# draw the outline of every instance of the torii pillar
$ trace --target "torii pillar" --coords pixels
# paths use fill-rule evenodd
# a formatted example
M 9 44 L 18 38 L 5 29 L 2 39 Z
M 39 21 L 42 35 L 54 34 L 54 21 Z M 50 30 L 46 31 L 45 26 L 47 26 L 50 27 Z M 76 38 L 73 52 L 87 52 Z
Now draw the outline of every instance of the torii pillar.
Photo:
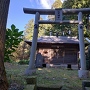
M 88 70 L 86 70 L 86 63 L 85 50 L 84 39 L 83 26 L 82 16 L 82 12 L 79 12 L 78 17 L 79 24 L 78 25 L 78 30 L 79 36 L 79 40 L 80 54 L 80 61 L 81 67 L 79 71 L 78 69 L 78 74 L 80 78 L 86 78 L 90 75 L 89 74 Z
M 32 43 L 30 56 L 29 67 L 26 69 L 25 74 L 26 75 L 31 75 L 36 72 L 35 67 L 35 57 L 36 53 L 37 43 L 38 31 L 39 23 L 38 22 L 40 18 L 40 15 L 37 11 L 35 17 L 34 29 Z

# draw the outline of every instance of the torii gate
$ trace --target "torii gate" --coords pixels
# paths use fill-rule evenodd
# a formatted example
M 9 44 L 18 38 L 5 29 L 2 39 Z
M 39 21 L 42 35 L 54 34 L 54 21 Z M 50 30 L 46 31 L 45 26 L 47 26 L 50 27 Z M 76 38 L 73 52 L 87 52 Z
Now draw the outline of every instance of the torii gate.
M 82 14 L 89 14 L 90 10 L 90 8 L 73 9 L 60 9 L 62 8 L 58 9 L 38 9 L 24 8 L 23 11 L 24 9 L 24 13 L 31 14 L 35 14 L 35 17 L 34 30 L 32 42 L 32 44 L 30 58 L 29 66 L 25 73 L 26 75 L 30 75 L 34 72 L 35 72 L 34 64 L 35 62 L 35 57 L 37 44 L 38 30 L 39 24 L 68 24 L 66 23 L 71 24 L 78 24 L 79 41 L 80 53 L 80 58 L 81 68 L 82 69 L 78 70 L 78 74 L 80 78 L 87 78 L 89 74 L 88 75 L 88 70 L 86 70 L 86 65 L 85 50 L 84 40 L 83 27 Z M 78 14 L 78 20 L 63 20 L 62 18 L 63 14 L 71 15 L 76 14 Z M 40 20 L 40 15 L 55 15 L 55 19 L 54 21 L 44 20 Z

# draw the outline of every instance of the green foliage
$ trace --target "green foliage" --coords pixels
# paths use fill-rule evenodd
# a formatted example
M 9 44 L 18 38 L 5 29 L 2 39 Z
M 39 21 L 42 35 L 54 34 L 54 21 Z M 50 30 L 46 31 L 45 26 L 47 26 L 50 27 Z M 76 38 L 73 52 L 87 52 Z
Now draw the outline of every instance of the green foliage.
M 49 35 L 50 31 L 53 33 L 51 34 L 55 36 L 57 32 L 59 35 L 62 35 L 62 25 L 58 24 L 53 24 L 49 27 L 48 28 L 49 30 L 45 33 Z M 61 0 L 55 0 L 55 1 L 52 5 L 51 7 L 52 9 L 57 8 L 62 8 L 62 4 Z M 54 20 L 55 16 L 51 15 L 49 15 L 48 18 L 50 20 Z
M 55 0 L 55 1 L 52 6 L 51 8 L 61 8 L 62 7 L 62 3 L 61 0 Z
M 78 8 L 76 9 L 81 8 L 89 8 L 90 6 L 90 1 L 88 0 L 64 0 L 63 5 L 62 3 L 62 8 L 68 8 L 66 9 L 71 8 Z M 90 35 L 89 36 L 90 32 L 85 30 L 88 28 L 85 28 L 89 26 L 89 22 L 87 20 L 87 16 L 89 15 L 83 15 L 83 21 L 84 29 L 83 27 L 84 31 L 84 35 L 85 37 L 89 37 Z M 73 36 L 77 36 L 78 34 L 78 32 L 77 25 L 73 24 L 75 25 L 69 25 L 71 26 L 71 30 L 73 34 Z M 69 17 L 70 15 L 69 19 L 74 20 L 72 19 L 76 20 L 77 19 L 77 15 L 71 16 L 70 14 Z M 90 29 L 89 27 L 88 29 Z M 68 2 L 69 2 L 69 3 L 68 4 Z M 66 17 L 67 17 L 67 16 L 66 15 Z
M 30 19 L 32 20 L 28 21 L 27 25 L 26 23 L 24 34 L 25 40 L 31 40 L 33 36 L 34 24 L 34 19 Z
M 30 55 L 29 50 L 30 52 L 30 46 L 26 43 L 23 41 L 22 40 L 18 46 L 18 48 L 16 48 L 16 50 L 13 54 L 14 57 L 13 58 L 14 61 L 22 60 L 26 60 L 30 57 L 29 53 Z M 23 38 L 23 40 L 24 40 L 24 39 Z
M 6 32 L 6 36 L 5 49 L 5 54 L 4 61 L 7 62 L 5 61 L 10 62 L 11 61 L 10 57 L 14 55 L 11 54 L 16 51 L 16 47 L 17 49 L 19 44 L 23 39 L 22 38 L 23 34 L 22 36 L 23 32 L 24 31 L 19 31 L 19 29 L 17 29 L 15 25 L 12 24 L 11 27 L 11 29 L 7 29 Z
M 71 26 L 73 25 L 67 24 L 60 24 L 62 25 L 58 24 L 52 24 L 50 28 L 49 26 L 49 30 L 47 31 L 47 35 L 51 30 L 53 36 L 54 35 L 58 34 L 60 36 L 74 36 L 72 35 L 76 36 L 78 34 L 76 33 L 75 35 L 75 32 L 71 32 L 69 35 L 69 31 L 71 31 Z M 61 0 L 55 0 L 55 2 L 53 3 L 51 8 L 62 8 L 62 4 Z M 72 17 L 69 15 L 64 15 L 63 18 L 63 20 L 68 20 Z M 55 17 L 53 15 L 49 15 L 48 18 L 50 20 L 54 20 Z M 72 18 L 73 20 L 74 18 L 74 17 Z M 76 18 L 77 17 L 75 17 L 75 18 Z M 75 26 L 75 25 L 74 24 L 74 26 Z M 73 29 L 73 31 L 74 31 L 74 30 Z
M 29 60 L 21 60 L 17 63 L 21 65 L 27 64 L 28 65 L 29 64 Z
M 62 6 L 66 8 L 86 8 L 90 7 L 90 1 L 88 0 L 65 0 Z M 69 2 L 69 3 L 68 4 L 68 2 Z
M 34 19 L 30 19 L 32 20 L 28 20 L 30 21 L 26 24 L 24 34 L 25 40 L 32 40 L 33 36 L 34 28 Z M 43 34 L 44 36 L 44 32 L 45 32 L 43 27 L 45 27 L 45 25 L 44 24 L 40 24 L 39 26 L 38 33 L 38 37 L 42 36 Z M 42 19 L 41 17 L 40 19 Z

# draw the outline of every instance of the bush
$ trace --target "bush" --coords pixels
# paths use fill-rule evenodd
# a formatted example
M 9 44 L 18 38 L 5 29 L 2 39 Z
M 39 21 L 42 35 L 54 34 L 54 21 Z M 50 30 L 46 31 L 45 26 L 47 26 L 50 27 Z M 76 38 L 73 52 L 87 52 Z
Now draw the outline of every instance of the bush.
M 29 64 L 29 60 L 21 60 L 17 63 L 21 65 L 27 64 L 28 65 Z
M 5 47 L 4 60 L 6 62 L 11 62 L 11 57 L 13 57 L 12 53 L 16 51 L 16 47 L 17 49 L 19 44 L 23 39 L 22 36 L 23 38 L 23 31 L 19 31 L 19 28 L 18 30 L 14 24 L 12 24 L 11 27 L 11 29 L 7 29 L 6 32 L 6 38 Z

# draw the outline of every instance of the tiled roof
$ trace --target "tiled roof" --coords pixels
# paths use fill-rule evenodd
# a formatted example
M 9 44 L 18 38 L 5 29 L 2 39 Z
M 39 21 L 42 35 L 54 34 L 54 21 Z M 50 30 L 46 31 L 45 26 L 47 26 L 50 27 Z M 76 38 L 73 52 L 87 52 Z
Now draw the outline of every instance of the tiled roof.
M 60 36 L 56 37 L 57 36 L 43 36 L 39 38 L 38 38 L 37 42 L 40 43 L 72 43 L 79 44 L 79 40 L 77 38 L 73 37 Z M 33 42 L 31 41 L 25 41 L 28 42 Z
M 38 37 L 38 42 L 42 42 L 51 43 L 79 43 L 78 39 L 74 38 L 76 37 L 71 37 L 59 36 L 60 37 L 52 36 L 43 36 L 39 38 Z

